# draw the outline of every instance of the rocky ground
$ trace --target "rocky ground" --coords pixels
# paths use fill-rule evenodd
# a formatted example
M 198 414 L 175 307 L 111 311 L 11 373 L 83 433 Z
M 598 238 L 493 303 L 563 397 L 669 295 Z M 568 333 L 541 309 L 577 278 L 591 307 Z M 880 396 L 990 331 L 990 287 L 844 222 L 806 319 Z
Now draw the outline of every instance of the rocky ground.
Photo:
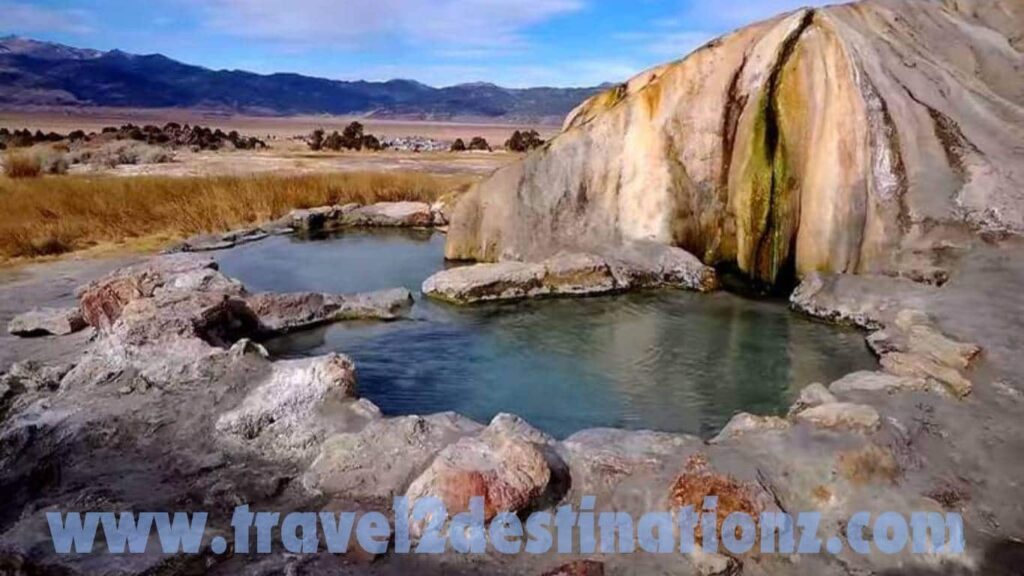
M 400 290 L 369 295 L 251 294 L 199 254 L 174 254 L 142 262 L 70 262 L 37 267 L 3 283 L 4 321 L 35 306 L 51 308 L 11 323 L 25 332 L 74 330 L 79 316 L 89 327 L 69 335 L 5 339 L 0 461 L 4 499 L 0 511 L 0 565 L 12 573 L 185 573 L 198 567 L 213 573 L 404 573 L 409 572 L 543 574 L 572 559 L 550 555 L 505 557 L 328 555 L 251 557 L 205 554 L 197 557 L 119 556 L 58 557 L 52 554 L 43 517 L 45 510 L 202 509 L 214 514 L 210 535 L 226 530 L 231 508 L 242 503 L 269 510 L 385 510 L 391 496 L 442 494 L 455 511 L 474 489 L 489 493 L 489 513 L 548 509 L 593 494 L 600 510 L 649 511 L 702 502 L 704 495 L 731 492 L 736 510 L 822 510 L 825 536 L 836 534 L 852 511 L 959 511 L 966 517 L 968 553 L 965 557 L 917 556 L 723 556 L 593 555 L 587 569 L 612 574 L 776 574 L 961 573 L 998 574 L 1019 550 L 1023 528 L 1020 454 L 1024 440 L 1019 348 L 1024 302 L 1017 289 L 1024 277 L 1024 250 L 1018 241 L 974 245 L 942 288 L 889 277 L 811 276 L 793 295 L 794 308 L 833 321 L 854 322 L 868 329 L 867 341 L 880 356 L 880 370 L 808 386 L 786 419 L 739 415 L 713 440 L 653 432 L 589 429 L 557 442 L 513 415 L 500 415 L 487 425 L 452 414 L 388 418 L 359 396 L 355 365 L 339 354 L 296 361 L 271 359 L 257 342 L 269 335 L 352 318 L 396 319 L 407 308 L 408 292 Z M 608 264 L 600 256 L 566 255 L 543 270 L 557 269 L 564 296 L 606 286 L 617 276 L 593 273 Z M 476 294 L 494 284 L 484 272 Z M 337 208 L 336 219 L 353 210 Z
M 549 509 L 594 495 L 597 509 L 641 514 L 721 498 L 720 512 L 818 511 L 824 516 L 819 538 L 841 535 L 853 512 L 960 512 L 965 522 L 966 554 L 778 555 L 592 555 L 567 573 L 744 575 L 1019 574 L 1024 561 L 1024 380 L 1024 320 L 1021 170 L 1020 8 L 1012 2 L 870 0 L 849 5 L 797 12 L 749 27 L 709 44 L 684 60 L 651 70 L 581 105 L 549 146 L 500 171 L 466 195 L 453 214 L 430 205 L 334 206 L 299 212 L 269 227 L 186 242 L 177 254 L 123 268 L 124 261 L 39 267 L 3 286 L 3 318 L 41 307 L 8 328 L 29 337 L 44 331 L 69 335 L 2 341 L 6 374 L 0 382 L 0 568 L 14 573 L 229 574 L 408 573 L 545 574 L 572 559 L 552 556 L 273 555 L 121 556 L 58 557 L 52 553 L 42 514 L 48 510 L 208 510 L 214 515 L 211 535 L 223 531 L 235 504 L 266 510 L 387 510 L 388 497 L 438 495 L 457 513 L 471 494 L 487 494 L 487 515 Z M 657 285 L 710 291 L 719 283 L 712 265 L 732 265 L 753 281 L 779 289 L 800 278 L 791 300 L 795 312 L 863 327 L 879 368 L 807 386 L 785 418 L 740 414 L 713 440 L 647 431 L 585 430 L 558 442 L 510 414 L 479 424 L 455 414 L 386 417 L 358 395 L 357 366 L 340 354 L 289 361 L 269 357 L 258 341 L 274 334 L 356 317 L 393 321 L 409 302 L 402 290 L 371 295 L 253 294 L 192 252 L 224 248 L 290 227 L 314 231 L 354 225 L 439 226 L 452 219 L 446 255 L 489 262 L 438 274 L 423 285 L 427 295 L 454 302 L 611 292 Z

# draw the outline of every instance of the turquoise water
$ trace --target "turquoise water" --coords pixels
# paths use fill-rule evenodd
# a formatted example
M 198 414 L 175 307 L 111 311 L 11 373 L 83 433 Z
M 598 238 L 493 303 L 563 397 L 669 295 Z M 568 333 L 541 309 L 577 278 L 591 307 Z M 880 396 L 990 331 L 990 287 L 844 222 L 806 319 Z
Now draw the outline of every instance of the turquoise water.
M 339 324 L 270 341 L 268 346 L 275 355 L 292 357 L 337 351 L 348 355 L 356 361 L 360 391 L 389 415 L 420 414 L 452 410 L 484 422 L 500 412 L 515 412 L 558 438 L 591 427 L 616 427 L 714 435 L 737 411 L 783 414 L 800 388 L 814 381 L 826 383 L 849 372 L 876 366 L 861 333 L 817 323 L 790 312 L 782 301 L 750 300 L 725 292 L 708 295 L 668 290 L 597 298 L 533 301 L 459 308 L 423 299 L 417 289 L 425 278 L 443 267 L 443 235 L 408 231 L 358 231 L 316 240 L 278 237 L 223 253 L 219 259 L 224 272 L 242 280 L 251 290 L 351 292 L 406 286 L 418 295 L 411 320 L 392 323 Z

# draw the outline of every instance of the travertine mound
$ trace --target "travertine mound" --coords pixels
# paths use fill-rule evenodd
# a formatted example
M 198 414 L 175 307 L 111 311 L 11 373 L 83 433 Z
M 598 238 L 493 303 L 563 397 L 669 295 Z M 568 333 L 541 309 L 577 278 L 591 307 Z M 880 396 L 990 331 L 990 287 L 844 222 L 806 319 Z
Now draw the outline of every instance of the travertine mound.
M 710 43 L 682 60 L 655 68 L 585 102 L 568 117 L 562 134 L 524 160 L 503 169 L 469 193 L 455 210 L 446 248 L 447 258 L 469 260 L 542 259 L 561 249 L 603 246 L 624 241 L 648 240 L 681 247 L 710 264 L 734 264 L 754 280 L 776 285 L 812 271 L 898 275 L 935 283 L 946 281 L 943 255 L 973 233 L 1024 233 L 1024 4 L 1013 0 L 867 0 L 854 4 L 796 11 L 740 30 Z

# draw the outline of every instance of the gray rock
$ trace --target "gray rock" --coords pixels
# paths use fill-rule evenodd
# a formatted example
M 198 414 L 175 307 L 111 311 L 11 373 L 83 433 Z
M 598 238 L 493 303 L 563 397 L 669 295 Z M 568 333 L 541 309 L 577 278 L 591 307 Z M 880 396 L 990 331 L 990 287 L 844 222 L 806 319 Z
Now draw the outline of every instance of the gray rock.
M 869 346 L 879 357 L 885 371 L 915 382 L 890 382 L 890 388 L 903 388 L 926 389 L 941 392 L 947 392 L 959 398 L 969 395 L 974 387 L 971 381 L 963 375 L 962 371 L 968 369 L 982 351 L 980 346 L 955 340 L 943 334 L 926 314 L 916 309 L 903 309 L 897 312 L 886 328 L 872 333 L 867 339 Z
M 24 337 L 30 337 L 50 335 L 58 336 L 71 334 L 80 331 L 88 326 L 83 317 L 81 311 L 77 306 L 72 308 L 37 308 L 14 317 L 8 324 L 8 332 L 13 335 Z
M 807 409 L 831 403 L 838 402 L 833 394 L 820 383 L 814 383 L 802 389 L 798 398 L 791 407 L 788 414 L 791 417 Z
M 946 387 L 951 394 L 958 398 L 963 398 L 969 395 L 973 389 L 973 383 L 965 377 L 956 369 L 939 363 L 928 357 L 910 353 L 893 352 L 881 357 L 881 365 L 886 371 L 899 376 L 914 379 L 930 379 Z
M 656 243 L 635 241 L 613 249 L 605 253 L 617 281 L 624 288 L 634 289 L 645 288 L 672 287 L 705 292 L 714 291 L 719 285 L 714 269 L 705 265 L 696 257 L 683 249 Z
M 686 457 L 705 447 L 704 441 L 696 437 L 648 431 L 634 431 L 614 429 L 591 429 L 577 432 L 562 442 L 562 453 L 571 470 L 572 486 L 571 493 L 575 496 L 595 496 L 601 502 L 634 506 L 638 510 L 645 508 L 649 511 L 654 504 L 649 498 L 666 499 L 668 483 Z M 664 476 L 664 485 L 659 485 L 651 479 Z
M 625 290 L 668 286 L 698 290 L 711 290 L 716 284 L 714 271 L 680 249 L 648 244 L 634 244 L 629 247 L 616 249 L 609 257 L 579 252 L 561 252 L 541 262 L 533 263 L 509 261 L 455 268 L 440 272 L 425 281 L 422 288 L 425 295 L 460 304 L 494 300 L 509 300 L 547 296 L 590 295 L 603 294 Z
M 862 391 L 867 392 L 920 391 L 929 390 L 929 383 L 923 378 L 910 378 L 897 376 L 883 372 L 862 371 L 849 374 L 829 385 L 829 390 L 834 393 L 839 394 Z
M 352 210 L 344 215 L 344 224 L 350 226 L 391 227 L 428 227 L 434 224 L 434 214 L 429 204 L 421 202 L 382 202 Z
M 304 486 L 313 492 L 337 498 L 376 502 L 388 502 L 396 495 L 404 493 L 414 478 L 421 474 L 436 454 L 446 446 L 464 437 L 478 433 L 484 428 L 479 424 L 453 413 L 443 413 L 424 417 L 410 416 L 374 420 L 359 432 L 332 435 L 324 442 L 316 459 L 304 475 L 302 481 Z
M 171 252 L 206 252 L 222 250 L 262 240 L 269 237 L 270 233 L 258 227 L 235 230 L 220 234 L 208 234 L 192 237 L 175 247 Z
M 782 418 L 767 416 L 758 416 L 746 413 L 740 413 L 733 417 L 727 424 L 709 443 L 717 444 L 738 438 L 746 434 L 785 430 L 790 427 L 790 423 Z
M 32 361 L 14 363 L 7 372 L 0 377 L 0 383 L 14 390 L 23 390 L 36 392 L 43 391 L 56 391 L 60 386 L 61 380 L 74 368 L 74 364 L 45 365 Z
M 450 203 L 442 201 L 437 201 L 430 205 L 430 209 L 432 214 L 432 225 L 435 227 L 444 227 L 448 225 L 450 221 L 450 214 L 451 208 Z
M 878 429 L 881 423 L 880 415 L 873 407 L 865 405 L 838 402 L 819 406 L 802 411 L 795 416 L 796 421 L 808 423 L 816 427 L 837 430 L 846 430 L 860 432 L 872 432 Z
M 698 546 L 687 557 L 701 576 L 737 576 L 742 573 L 742 564 L 735 558 L 721 554 L 707 552 Z
M 290 227 L 296 230 L 307 232 L 314 232 L 337 227 L 344 212 L 342 206 L 324 206 L 315 208 L 295 210 L 289 214 Z
M 456 303 L 467 303 L 496 300 L 520 299 L 541 294 L 544 269 L 541 265 L 516 262 L 501 262 L 493 264 L 484 264 L 455 268 L 440 272 L 426 279 L 422 286 L 423 293 L 428 296 Z
M 301 459 L 312 456 L 327 432 L 325 425 L 317 416 L 331 402 L 348 405 L 352 403 L 356 393 L 355 367 L 348 357 L 333 354 L 316 358 L 274 362 L 270 376 L 257 385 L 238 407 L 220 416 L 216 424 L 217 431 L 233 441 L 255 449 L 270 458 Z
M 270 333 L 285 333 L 338 321 L 362 319 L 394 320 L 404 316 L 412 302 L 412 295 L 407 289 L 400 288 L 353 295 L 337 295 L 313 293 L 295 293 L 289 294 L 263 293 L 248 297 L 245 301 L 259 318 L 263 331 Z

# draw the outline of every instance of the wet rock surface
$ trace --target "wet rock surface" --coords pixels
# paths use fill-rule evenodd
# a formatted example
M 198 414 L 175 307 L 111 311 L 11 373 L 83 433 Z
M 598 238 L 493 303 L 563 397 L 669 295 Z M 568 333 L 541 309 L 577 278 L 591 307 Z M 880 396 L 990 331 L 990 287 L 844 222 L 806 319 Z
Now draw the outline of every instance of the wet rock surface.
M 337 295 L 314 293 L 301 293 L 285 294 L 267 293 L 257 294 L 246 298 L 246 302 L 259 318 L 263 330 L 270 334 L 281 334 L 315 327 L 323 324 L 345 320 L 371 319 L 380 320 L 395 320 L 401 318 L 412 304 L 412 295 L 406 288 L 351 295 Z
M 563 252 L 537 263 L 510 261 L 453 268 L 436 274 L 425 281 L 422 288 L 425 295 L 460 304 L 486 301 L 519 299 L 552 296 L 573 296 L 594 295 L 650 288 L 671 287 L 707 292 L 718 287 L 715 272 L 681 249 L 649 244 L 626 247 L 609 251 L 609 256 L 580 252 Z

